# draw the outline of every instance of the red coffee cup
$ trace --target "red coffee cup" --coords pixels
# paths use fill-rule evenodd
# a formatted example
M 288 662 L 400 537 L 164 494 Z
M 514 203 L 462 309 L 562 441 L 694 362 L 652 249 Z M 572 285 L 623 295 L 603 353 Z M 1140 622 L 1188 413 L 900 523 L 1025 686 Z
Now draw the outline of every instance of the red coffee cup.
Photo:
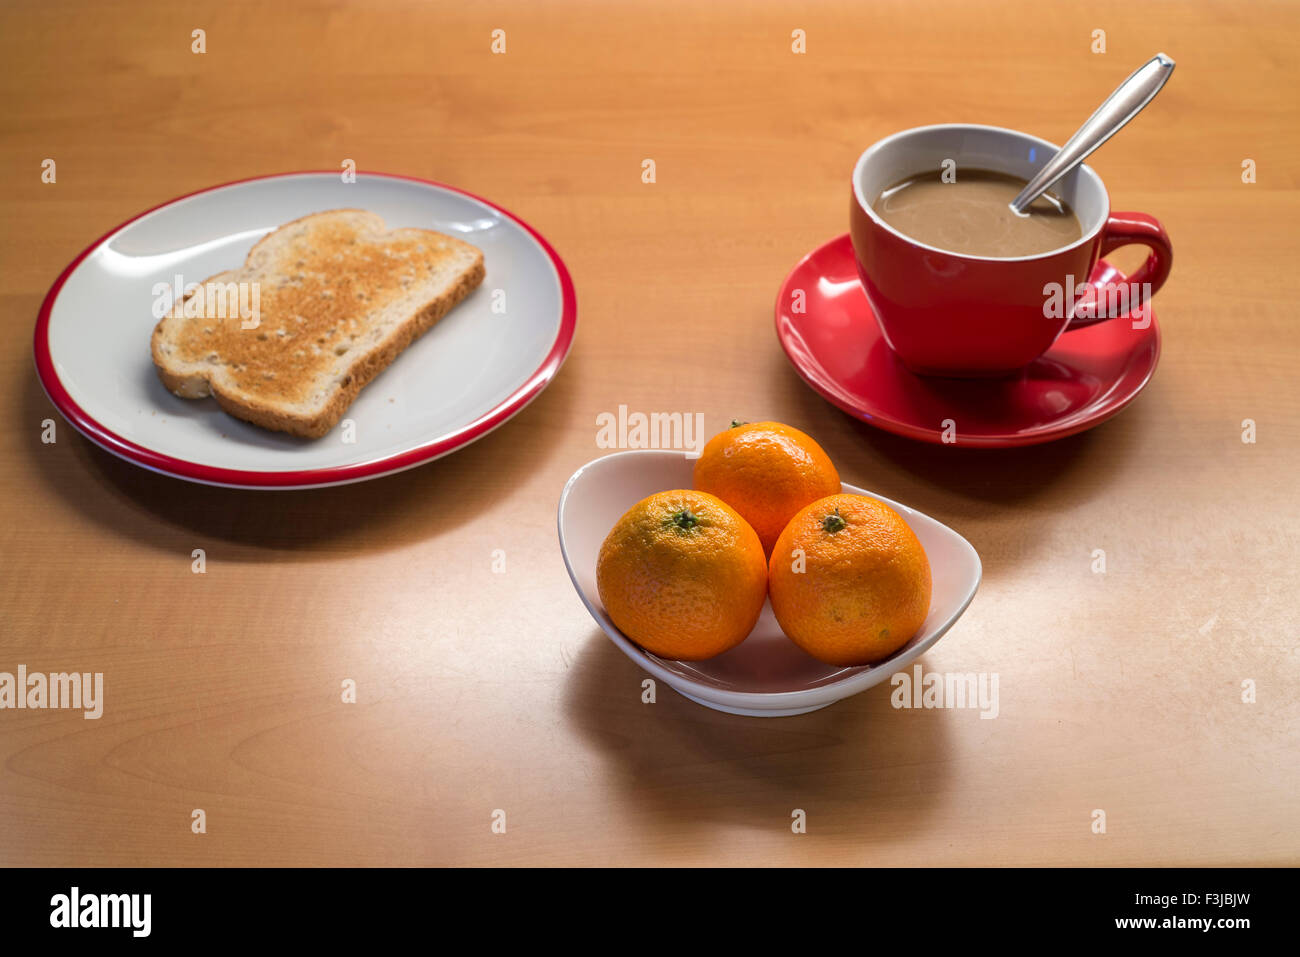
M 914 174 L 943 168 L 945 160 L 954 160 L 958 180 L 963 168 L 998 171 L 1028 180 L 1060 148 L 1039 138 L 1007 129 L 980 125 L 946 124 L 909 129 L 878 141 L 860 156 L 852 173 L 851 234 L 860 278 L 885 340 L 908 369 L 914 373 L 955 377 L 997 376 L 1016 371 L 1047 351 L 1061 334 L 1108 319 L 1130 320 L 1147 305 L 1132 302 L 1128 291 L 1148 297 L 1163 285 L 1172 267 L 1172 245 L 1158 220 L 1140 212 L 1111 213 L 1106 186 L 1090 167 L 1081 164 L 1051 188 L 1079 217 L 1083 237 L 1068 246 L 1042 254 L 1015 258 L 970 255 L 946 251 L 914 240 L 885 223 L 871 207 L 881 191 Z M 1100 257 L 1127 244 L 1143 244 L 1151 250 L 1145 263 L 1128 278 L 1128 290 L 1097 290 L 1087 282 Z

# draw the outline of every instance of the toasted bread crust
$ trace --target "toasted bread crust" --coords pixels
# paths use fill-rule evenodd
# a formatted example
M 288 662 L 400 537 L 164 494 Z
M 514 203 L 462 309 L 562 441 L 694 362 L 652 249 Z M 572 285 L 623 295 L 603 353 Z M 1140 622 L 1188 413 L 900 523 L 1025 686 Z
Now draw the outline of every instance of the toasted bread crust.
M 340 378 L 332 385 L 325 403 L 308 411 L 243 388 L 227 388 L 227 377 L 201 368 L 188 368 L 168 355 L 163 344 L 178 335 L 168 323 L 212 320 L 178 318 L 175 310 L 156 325 L 151 338 L 151 351 L 160 380 L 168 390 L 183 398 L 199 398 L 209 395 L 229 414 L 264 428 L 308 438 L 320 438 L 335 426 L 363 388 L 394 361 L 398 355 L 471 293 L 486 277 L 482 253 L 470 245 L 430 231 L 396 230 L 382 233 L 382 239 L 409 234 L 418 239 L 426 236 L 453 247 L 462 258 L 473 255 L 451 284 L 417 308 L 370 348 L 353 350 Z M 337 210 L 316 214 L 288 223 L 259 240 L 250 251 L 243 268 L 256 261 L 260 249 L 287 229 L 318 217 L 337 217 L 346 213 L 368 218 L 383 227 L 377 216 L 360 210 Z M 244 273 L 237 270 L 212 276 L 204 282 L 227 282 Z M 285 346 L 278 360 L 290 366 L 294 363 Z M 334 318 L 325 321 L 337 323 L 337 310 Z M 195 363 L 187 356 L 189 366 Z M 292 378 L 292 368 L 286 378 Z

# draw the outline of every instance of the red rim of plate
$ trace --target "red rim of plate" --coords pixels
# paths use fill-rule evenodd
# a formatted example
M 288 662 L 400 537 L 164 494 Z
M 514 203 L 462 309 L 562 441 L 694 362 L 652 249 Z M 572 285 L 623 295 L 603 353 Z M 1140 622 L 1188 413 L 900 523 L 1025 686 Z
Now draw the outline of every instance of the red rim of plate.
M 896 435 L 932 444 L 943 444 L 940 430 L 928 429 L 868 411 L 843 394 L 839 385 L 814 358 L 797 347 L 783 321 L 783 304 L 788 301 L 788 288 L 795 276 L 811 260 L 826 249 L 849 240 L 849 234 L 845 233 L 816 247 L 801 258 L 782 281 L 775 303 L 775 330 L 782 349 L 798 375 L 822 397 L 859 421 Z M 1153 376 L 1161 354 L 1161 332 L 1153 309 L 1151 328 L 1154 350 L 1150 365 L 1140 379 L 1122 399 L 1105 406 L 1092 415 L 1066 425 L 1056 426 L 1048 425 L 1036 431 L 1024 433 L 962 435 L 954 447 L 975 448 L 1011 448 L 1041 444 L 1075 435 L 1088 430 L 1115 416 L 1132 402 L 1145 388 Z M 1127 369 L 1122 379 L 1132 378 Z
M 43 301 L 35 328 L 34 349 L 38 378 L 53 404 L 78 431 L 107 451 L 151 470 L 203 483 L 256 488 L 283 488 L 340 484 L 396 472 L 430 461 L 475 441 L 519 412 L 542 392 L 556 374 L 570 350 L 576 329 L 576 296 L 571 276 L 557 252 L 539 232 L 510 211 L 474 193 L 425 178 L 371 171 L 357 171 L 363 175 L 415 182 L 460 194 L 497 210 L 532 236 L 551 260 L 561 286 L 562 312 L 556 340 L 538 368 L 522 384 L 494 408 L 448 435 L 410 450 L 367 462 L 313 469 L 274 471 L 244 470 L 205 465 L 163 454 L 128 440 L 102 425 L 72 399 L 57 375 L 49 349 L 48 330 L 52 309 L 62 287 L 79 264 L 118 232 L 147 215 L 194 196 L 249 182 L 305 175 L 338 175 L 338 170 L 301 170 L 239 179 L 187 193 L 151 207 L 121 223 L 87 246 L 60 274 Z

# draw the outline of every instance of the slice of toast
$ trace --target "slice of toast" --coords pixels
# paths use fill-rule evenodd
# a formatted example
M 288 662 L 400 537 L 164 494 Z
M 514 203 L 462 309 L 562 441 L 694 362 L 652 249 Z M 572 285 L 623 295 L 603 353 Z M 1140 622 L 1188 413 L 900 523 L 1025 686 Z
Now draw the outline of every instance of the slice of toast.
M 254 244 L 241 268 L 214 275 L 189 293 L 159 321 L 152 334 L 152 357 L 164 386 L 181 398 L 212 396 L 227 413 L 262 427 L 316 439 L 333 428 L 364 386 L 391 363 L 410 344 L 478 286 L 486 274 L 481 251 L 468 243 L 433 231 L 411 228 L 387 230 L 381 217 L 363 210 L 343 209 L 312 214 L 279 227 Z

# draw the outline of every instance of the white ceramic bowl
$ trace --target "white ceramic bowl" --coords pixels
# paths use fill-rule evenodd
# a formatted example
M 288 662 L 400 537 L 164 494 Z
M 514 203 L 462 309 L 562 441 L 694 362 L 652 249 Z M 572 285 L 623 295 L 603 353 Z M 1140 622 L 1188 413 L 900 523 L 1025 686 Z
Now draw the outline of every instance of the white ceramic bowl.
M 751 716 L 789 716 L 817 710 L 887 679 L 929 649 L 953 626 L 972 600 L 981 578 L 981 564 L 975 549 L 963 537 L 936 520 L 883 496 L 844 483 L 843 492 L 870 496 L 891 506 L 905 518 L 924 546 L 932 568 L 933 588 L 930 612 L 920 631 L 904 646 L 879 664 L 845 668 L 822 663 L 803 652 L 781 632 L 768 602 L 752 632 L 741 645 L 715 658 L 697 662 L 673 661 L 650 654 L 626 637 L 611 621 L 600 603 L 596 586 L 596 566 L 600 545 L 616 521 L 635 503 L 658 491 L 691 487 L 694 458 L 681 451 L 626 451 L 599 458 L 578 469 L 565 484 L 558 507 L 558 537 L 568 572 L 584 605 L 613 642 L 639 666 L 689 699 L 716 710 Z

